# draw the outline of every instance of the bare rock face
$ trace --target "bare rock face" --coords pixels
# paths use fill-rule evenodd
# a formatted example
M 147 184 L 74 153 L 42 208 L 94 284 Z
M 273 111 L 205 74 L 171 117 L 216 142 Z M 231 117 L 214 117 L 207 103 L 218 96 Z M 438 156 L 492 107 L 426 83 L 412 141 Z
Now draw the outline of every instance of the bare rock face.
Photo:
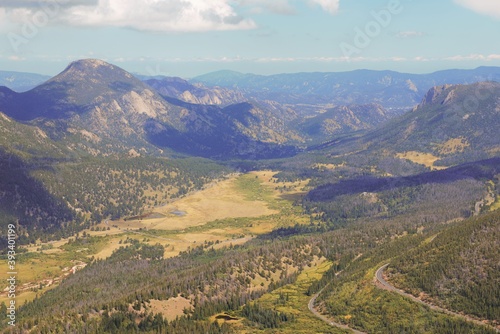
M 439 98 L 442 93 L 452 86 L 453 85 L 443 85 L 441 86 L 436 86 L 432 88 L 427 92 L 422 101 L 420 105 L 422 106 L 425 105 L 434 103 Z
M 196 104 L 211 105 L 226 106 L 247 101 L 247 100 L 240 91 L 218 87 L 209 88 L 201 84 L 192 84 L 183 79 L 174 77 L 167 77 L 159 79 L 150 79 L 145 82 L 162 95 L 178 99 L 185 102 Z
M 289 155 L 295 152 L 294 147 L 281 147 L 297 135 L 289 131 L 287 123 L 296 116 L 288 110 L 263 103 L 262 108 L 251 105 L 237 104 L 227 110 L 220 105 L 243 99 L 242 95 L 227 89 L 208 89 L 190 84 L 179 78 L 167 79 L 168 84 L 163 86 L 165 95 L 121 68 L 100 60 L 86 59 L 73 62 L 62 72 L 41 85 L 25 93 L 16 93 L 6 88 L 0 89 L 0 110 L 12 118 L 36 125 L 50 137 L 72 149 L 96 155 L 129 154 L 130 150 L 152 154 L 160 154 L 167 148 L 183 153 L 209 157 L 253 156 L 258 157 L 280 156 L 282 150 Z
M 391 118 L 391 114 L 380 105 L 376 103 L 342 106 L 337 106 L 326 111 L 314 117 L 306 119 L 301 126 L 306 133 L 312 136 L 319 136 L 317 135 L 330 136 L 337 135 L 354 131 L 365 130 L 371 129 Z
M 412 80 L 408 79 L 405 83 L 406 83 L 406 87 L 411 91 L 417 93 L 418 93 L 418 89 L 414 82 Z
M 411 112 L 376 130 L 370 137 L 371 142 L 374 146 L 392 149 L 396 152 L 402 152 L 413 151 L 429 153 L 442 158 L 451 165 L 458 162 L 471 161 L 497 156 L 500 149 L 500 139 L 498 135 L 499 121 L 498 113 L 500 109 L 500 83 L 492 82 L 481 82 L 468 85 L 450 85 L 438 86 L 430 89 L 420 104 Z

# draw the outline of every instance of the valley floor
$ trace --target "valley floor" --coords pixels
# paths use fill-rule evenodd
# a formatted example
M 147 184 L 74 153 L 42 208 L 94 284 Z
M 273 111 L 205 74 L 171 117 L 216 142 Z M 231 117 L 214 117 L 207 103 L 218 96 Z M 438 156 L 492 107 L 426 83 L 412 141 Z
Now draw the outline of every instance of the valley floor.
M 20 303 L 32 300 L 37 296 L 57 286 L 62 279 L 80 269 L 93 258 L 105 259 L 125 244 L 126 240 L 136 240 L 152 244 L 158 243 L 165 247 L 165 257 L 173 257 L 195 246 L 211 243 L 215 249 L 225 246 L 243 244 L 258 235 L 270 232 L 277 228 L 306 222 L 289 199 L 285 199 L 286 195 L 301 195 L 306 182 L 289 183 L 279 182 L 272 176 L 277 172 L 269 171 L 261 171 L 244 174 L 230 175 L 227 179 L 209 184 L 205 188 L 155 208 L 144 218 L 132 220 L 104 221 L 90 230 L 85 230 L 80 233 L 80 238 L 91 238 L 84 244 L 75 243 L 75 238 L 69 238 L 43 244 L 31 245 L 27 249 L 27 253 L 21 255 L 18 261 L 18 278 L 20 286 L 17 297 Z M 8 300 L 6 292 L 0 292 L 0 303 Z M 0 280 L 6 280 L 6 273 L 0 273 Z

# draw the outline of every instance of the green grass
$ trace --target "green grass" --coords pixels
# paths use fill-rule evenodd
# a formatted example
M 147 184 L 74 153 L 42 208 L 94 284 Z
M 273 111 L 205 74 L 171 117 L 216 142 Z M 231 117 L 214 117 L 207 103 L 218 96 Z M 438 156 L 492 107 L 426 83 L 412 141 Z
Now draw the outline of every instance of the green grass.
M 270 293 L 264 295 L 256 301 L 258 303 L 268 308 L 281 312 L 286 312 L 295 316 L 295 321 L 288 323 L 284 323 L 282 327 L 278 329 L 256 330 L 250 327 L 244 327 L 248 333 L 281 333 L 286 334 L 305 333 L 345 333 L 347 332 L 331 326 L 317 318 L 309 311 L 308 306 L 311 296 L 306 295 L 307 290 L 314 281 L 319 280 L 322 276 L 331 266 L 331 262 L 326 261 L 316 266 L 306 267 L 298 277 L 295 283 L 286 285 Z M 286 296 L 286 301 L 282 302 L 278 302 L 281 296 Z
M 97 253 L 103 249 L 109 241 L 110 237 L 90 236 L 92 237 L 80 237 L 73 241 L 62 246 L 61 248 L 73 257 L 81 258 L 82 256 L 86 257 Z
M 310 221 L 303 215 L 300 207 L 295 207 L 291 201 L 278 196 L 275 190 L 254 174 L 245 174 L 236 178 L 234 186 L 239 194 L 249 201 L 262 201 L 279 212 L 268 216 L 218 219 L 199 226 L 190 227 L 180 230 L 143 229 L 139 231 L 141 235 L 123 230 L 120 234 L 105 236 L 84 236 L 80 233 L 79 239 L 71 238 L 72 241 L 61 246 L 46 250 L 26 253 L 19 256 L 18 260 L 19 280 L 24 283 L 31 282 L 37 282 L 44 279 L 50 279 L 61 276 L 65 267 L 72 267 L 75 261 L 81 261 L 87 263 L 91 257 L 107 249 L 111 242 L 115 245 L 118 240 L 129 238 L 140 240 L 149 239 L 149 243 L 161 242 L 159 243 L 170 242 L 154 238 L 156 237 L 168 239 L 179 240 L 179 245 L 174 240 L 171 244 L 175 245 L 175 249 L 182 249 L 185 242 L 181 240 L 187 233 L 212 235 L 212 240 L 218 239 L 223 241 L 262 234 L 280 227 L 292 226 L 298 223 L 306 224 Z M 25 292 L 20 296 L 29 300 L 35 296 L 32 292 Z M 47 289 L 39 290 L 39 294 L 44 293 Z M 43 248 L 49 248 L 47 244 L 42 244 Z M 0 273 L 0 279 L 4 278 Z
M 324 300 L 327 311 L 338 322 L 368 333 L 474 333 L 491 333 L 487 328 L 467 322 L 461 319 L 431 310 L 428 306 L 417 303 L 398 294 L 380 289 L 373 284 L 375 272 L 382 263 L 378 263 L 374 266 L 360 270 L 345 278 L 341 278 L 334 284 L 332 289 Z M 369 259 L 368 262 L 375 263 Z
M 252 174 L 244 174 L 237 178 L 235 182 L 235 186 L 239 193 L 240 193 L 244 196 L 246 200 L 251 201 L 263 201 L 270 205 L 276 204 L 276 200 L 273 193 L 272 189 L 262 184 L 260 179 L 256 175 Z
M 182 230 L 172 230 L 168 231 L 158 230 L 153 230 L 143 231 L 143 233 L 150 234 L 158 236 L 176 238 L 176 235 L 186 233 L 194 233 L 207 232 L 214 229 L 239 228 L 242 229 L 242 233 L 246 235 L 251 234 L 259 234 L 269 232 L 268 230 L 259 231 L 258 225 L 272 223 L 273 229 L 281 227 L 293 226 L 297 223 L 304 224 L 308 224 L 309 220 L 302 217 L 302 211 L 301 207 L 293 205 L 292 201 L 276 196 L 274 191 L 263 183 L 255 174 L 245 174 L 238 177 L 235 181 L 235 185 L 237 192 L 243 195 L 246 201 L 264 201 L 270 209 L 276 210 L 280 213 L 259 217 L 245 217 L 220 219 L 208 222 L 202 225 L 189 227 Z

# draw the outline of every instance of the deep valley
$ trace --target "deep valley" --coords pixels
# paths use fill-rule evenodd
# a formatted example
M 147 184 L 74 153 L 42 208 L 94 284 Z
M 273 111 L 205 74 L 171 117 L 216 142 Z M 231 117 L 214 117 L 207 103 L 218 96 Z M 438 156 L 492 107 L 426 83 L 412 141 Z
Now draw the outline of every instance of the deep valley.
M 7 333 L 477 333 L 500 332 L 500 98 L 499 67 L 482 67 L 469 71 L 449 70 L 420 76 L 388 71 L 363 71 L 263 76 L 221 71 L 187 80 L 175 77 L 136 76 L 115 65 L 95 59 L 74 61 L 55 77 L 0 72 L 11 87 L 0 87 L 0 257 L 3 267 L 9 260 L 9 229 L 15 230 L 16 296 L 16 326 L 8 324 L 9 286 L 0 284 L 0 331 Z M 11 274 L 2 269 L 0 280 L 5 282 Z

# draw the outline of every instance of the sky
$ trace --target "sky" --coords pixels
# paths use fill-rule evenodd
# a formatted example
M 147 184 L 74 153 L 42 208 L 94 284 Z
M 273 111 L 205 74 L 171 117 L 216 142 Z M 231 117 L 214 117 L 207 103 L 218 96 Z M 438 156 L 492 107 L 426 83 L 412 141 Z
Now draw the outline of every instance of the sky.
M 52 75 L 59 73 L 73 60 L 88 58 L 98 58 L 119 66 L 131 72 L 148 75 L 178 76 L 188 78 L 218 70 L 231 70 L 247 73 L 266 74 L 304 72 L 338 72 L 358 69 L 391 70 L 413 73 L 428 73 L 445 69 L 485 66 L 500 66 L 500 0 L 156 0 L 0 0 L 0 70 L 38 73 Z

